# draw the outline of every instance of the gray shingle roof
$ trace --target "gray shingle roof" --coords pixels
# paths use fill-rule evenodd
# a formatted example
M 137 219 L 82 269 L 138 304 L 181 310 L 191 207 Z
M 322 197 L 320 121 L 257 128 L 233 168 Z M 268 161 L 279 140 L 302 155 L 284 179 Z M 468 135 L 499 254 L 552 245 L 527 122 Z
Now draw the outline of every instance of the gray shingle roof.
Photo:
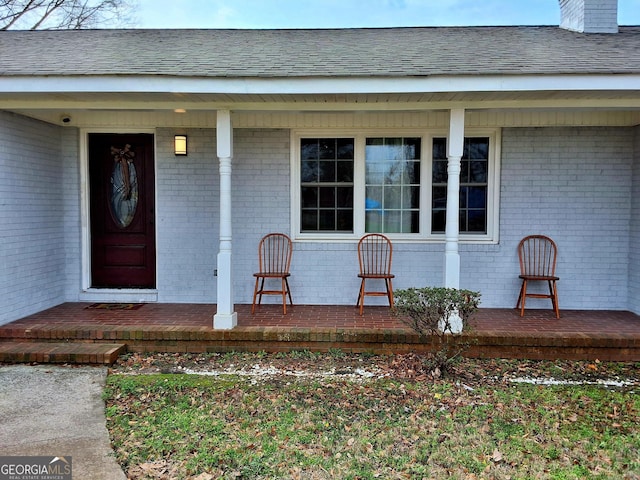
M 155 75 L 201 77 L 412 77 L 441 75 L 604 74 L 640 73 L 640 27 L 621 27 L 619 34 L 581 34 L 554 27 L 452 27 L 292 30 L 89 30 L 67 31 L 0 31 L 0 75 Z

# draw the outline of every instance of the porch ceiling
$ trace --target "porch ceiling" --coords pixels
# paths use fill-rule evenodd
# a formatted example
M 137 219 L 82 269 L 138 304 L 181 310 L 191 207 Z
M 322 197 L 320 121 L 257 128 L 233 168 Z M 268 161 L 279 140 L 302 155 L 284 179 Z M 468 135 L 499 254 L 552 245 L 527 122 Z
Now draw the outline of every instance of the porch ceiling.
M 216 110 L 222 108 L 236 110 L 350 111 L 371 110 L 432 110 L 456 108 L 478 109 L 523 108 L 583 108 L 640 109 L 640 90 L 569 90 L 526 91 L 421 92 L 391 93 L 299 94 L 182 93 L 178 92 L 39 92 L 32 93 L 12 92 L 0 94 L 0 109 L 19 111 L 35 109 L 142 110 L 154 111 L 181 108 L 196 110 Z

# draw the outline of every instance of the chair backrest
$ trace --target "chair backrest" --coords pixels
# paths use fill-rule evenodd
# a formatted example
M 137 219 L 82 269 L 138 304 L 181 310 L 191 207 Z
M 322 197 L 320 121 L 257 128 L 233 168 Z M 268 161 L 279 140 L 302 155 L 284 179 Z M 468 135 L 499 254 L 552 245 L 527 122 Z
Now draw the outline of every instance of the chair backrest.
M 290 266 L 292 254 L 292 241 L 287 235 L 280 233 L 270 233 L 262 238 L 259 244 L 258 251 L 260 273 L 284 274 L 288 274 Z
M 392 251 L 392 245 L 390 240 L 384 235 L 375 233 L 363 236 L 358 243 L 358 253 L 360 269 L 360 273 L 364 275 L 382 275 L 391 273 Z
M 557 247 L 554 241 L 548 237 L 543 235 L 532 235 L 524 238 L 519 242 L 518 250 L 521 275 L 546 276 L 555 276 L 557 251 Z

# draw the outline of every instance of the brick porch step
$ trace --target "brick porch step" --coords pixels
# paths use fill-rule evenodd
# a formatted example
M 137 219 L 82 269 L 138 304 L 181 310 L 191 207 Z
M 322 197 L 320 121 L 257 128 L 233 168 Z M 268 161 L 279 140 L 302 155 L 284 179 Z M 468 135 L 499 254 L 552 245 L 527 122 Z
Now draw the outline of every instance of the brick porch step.
M 110 365 L 116 361 L 119 355 L 126 352 L 126 345 L 117 343 L 99 343 L 65 342 L 56 343 L 31 341 L 11 341 L 7 342 L 0 342 L 0 362 L 11 363 L 26 363 L 30 362 L 45 363 L 105 364 Z

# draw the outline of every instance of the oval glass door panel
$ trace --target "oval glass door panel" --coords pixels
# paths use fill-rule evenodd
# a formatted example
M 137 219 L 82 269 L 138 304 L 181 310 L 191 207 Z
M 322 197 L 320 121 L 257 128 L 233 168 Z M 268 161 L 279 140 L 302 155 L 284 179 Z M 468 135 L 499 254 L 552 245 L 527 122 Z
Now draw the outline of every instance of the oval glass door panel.
M 133 161 L 121 157 L 121 159 L 115 161 L 113 167 L 111 178 L 111 187 L 110 210 L 117 225 L 122 228 L 128 227 L 134 219 L 138 202 L 138 185 L 136 171 Z

